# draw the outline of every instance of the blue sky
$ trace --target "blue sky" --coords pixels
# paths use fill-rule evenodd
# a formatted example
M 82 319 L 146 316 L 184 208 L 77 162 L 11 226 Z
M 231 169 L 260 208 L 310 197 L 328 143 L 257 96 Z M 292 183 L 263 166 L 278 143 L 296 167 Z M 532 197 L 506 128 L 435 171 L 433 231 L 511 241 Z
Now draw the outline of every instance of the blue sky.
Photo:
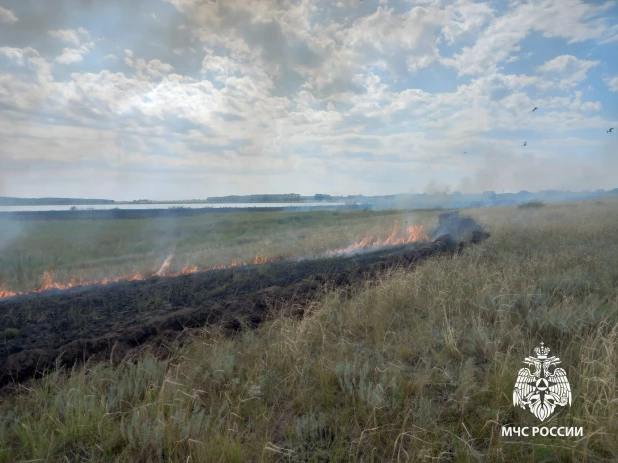
M 388 194 L 414 192 L 618 188 L 618 133 L 607 134 L 608 127 L 618 127 L 618 1 L 544 0 L 475 1 L 471 0 L 232 0 L 205 2 L 197 0 L 110 1 L 59 0 L 55 2 L 6 0 L 0 8 L 0 196 L 72 196 L 120 199 L 186 199 L 231 194 L 272 193 Z

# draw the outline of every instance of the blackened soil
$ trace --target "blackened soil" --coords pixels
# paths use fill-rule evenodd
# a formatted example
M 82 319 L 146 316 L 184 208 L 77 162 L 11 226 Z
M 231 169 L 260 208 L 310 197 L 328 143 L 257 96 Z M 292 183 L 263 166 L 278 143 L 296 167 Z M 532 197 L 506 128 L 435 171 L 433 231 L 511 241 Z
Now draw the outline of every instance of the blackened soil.
M 241 328 L 243 321 L 253 327 L 262 322 L 270 310 L 281 304 L 298 306 L 300 316 L 303 307 L 327 286 L 331 288 L 347 287 L 387 269 L 399 266 L 410 266 L 429 257 L 454 254 L 462 249 L 465 243 L 453 241 L 449 236 L 442 236 L 435 241 L 365 253 L 357 256 L 273 263 L 199 273 L 176 277 L 155 277 L 148 280 L 21 296 L 0 301 L 0 334 L 7 328 L 15 328 L 20 331 L 16 338 L 0 343 L 0 386 L 16 381 L 23 381 L 53 367 L 57 361 L 66 366 L 85 360 L 108 360 L 111 353 L 116 360 L 132 349 L 175 332 L 211 324 L 222 324 L 233 331 Z M 478 242 L 489 235 L 477 231 L 468 242 Z

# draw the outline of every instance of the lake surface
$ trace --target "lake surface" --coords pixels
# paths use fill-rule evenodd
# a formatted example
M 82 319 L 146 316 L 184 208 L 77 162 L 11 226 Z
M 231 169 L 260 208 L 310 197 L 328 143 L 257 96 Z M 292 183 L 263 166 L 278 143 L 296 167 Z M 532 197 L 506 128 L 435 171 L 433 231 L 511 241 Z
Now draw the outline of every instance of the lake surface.
M 67 211 L 76 206 L 78 210 L 102 210 L 121 209 L 125 210 L 154 209 L 168 209 L 178 207 L 195 209 L 204 208 L 228 208 L 232 207 L 236 208 L 267 207 L 279 208 L 284 207 L 329 206 L 342 206 L 347 204 L 342 202 L 296 202 L 292 203 L 213 203 L 191 204 L 109 204 L 83 205 L 47 205 L 25 206 L 0 206 L 0 212 L 41 211 Z

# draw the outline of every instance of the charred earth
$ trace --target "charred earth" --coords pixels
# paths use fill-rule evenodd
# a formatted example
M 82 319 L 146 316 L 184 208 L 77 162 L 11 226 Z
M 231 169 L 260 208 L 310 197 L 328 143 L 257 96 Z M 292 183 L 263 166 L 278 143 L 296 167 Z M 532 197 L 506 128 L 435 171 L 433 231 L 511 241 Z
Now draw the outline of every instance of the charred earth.
M 20 296 L 0 301 L 0 333 L 9 330 L 14 334 L 0 345 L 0 386 L 37 376 L 57 365 L 70 366 L 81 360 L 120 360 L 126 353 L 146 344 L 156 344 L 188 328 L 198 328 L 206 325 L 219 324 L 232 331 L 240 330 L 243 325 L 256 326 L 279 306 L 295 307 L 294 316 L 302 316 L 309 302 L 325 289 L 352 287 L 356 282 L 372 277 L 385 270 L 400 266 L 409 267 L 429 257 L 454 254 L 461 251 L 465 245 L 478 242 L 490 236 L 475 222 L 456 213 L 442 214 L 431 241 L 362 252 L 355 255 L 279 262 L 172 277 L 153 277 L 147 280 L 121 282 L 104 286 L 85 287 Z

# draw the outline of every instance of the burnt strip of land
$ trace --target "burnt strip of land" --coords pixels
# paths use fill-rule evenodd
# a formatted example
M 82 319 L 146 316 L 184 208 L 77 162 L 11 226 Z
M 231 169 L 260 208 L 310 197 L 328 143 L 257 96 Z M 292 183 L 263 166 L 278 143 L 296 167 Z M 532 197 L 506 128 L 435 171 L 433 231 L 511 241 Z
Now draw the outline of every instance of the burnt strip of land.
M 0 347 L 0 386 L 30 378 L 54 367 L 57 361 L 65 367 L 84 360 L 107 360 L 113 351 L 115 359 L 134 348 L 171 332 L 213 324 L 221 324 L 232 330 L 238 329 L 244 321 L 255 327 L 264 320 L 270 309 L 278 304 L 295 305 L 302 308 L 326 288 L 348 287 L 386 270 L 400 266 L 409 267 L 430 257 L 454 254 L 462 250 L 465 244 L 446 235 L 433 241 L 364 253 L 354 256 L 299 260 L 212 271 L 174 277 L 154 277 L 144 281 L 124 282 L 101 286 L 20 296 L 0 301 L 0 330 L 16 328 L 19 334 Z M 487 237 L 487 233 L 475 231 L 467 243 L 475 243 Z

